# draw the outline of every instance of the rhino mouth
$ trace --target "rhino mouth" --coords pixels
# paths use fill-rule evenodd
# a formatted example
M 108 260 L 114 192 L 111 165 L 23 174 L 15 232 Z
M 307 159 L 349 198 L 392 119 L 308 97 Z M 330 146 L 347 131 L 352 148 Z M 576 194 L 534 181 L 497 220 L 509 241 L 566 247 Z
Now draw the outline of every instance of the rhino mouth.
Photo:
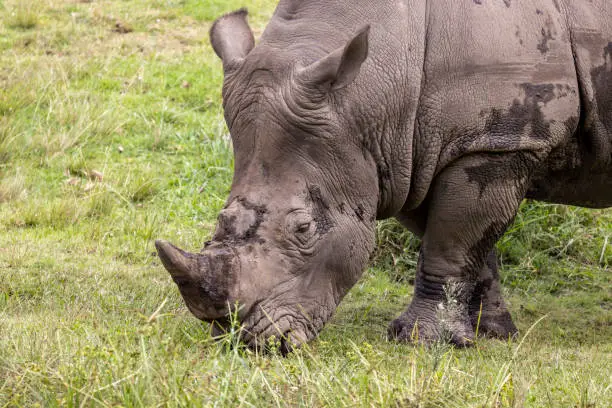
M 301 328 L 305 326 L 302 322 L 297 323 L 295 318 L 286 316 L 272 322 L 265 318 L 266 323 L 261 322 L 259 326 L 251 327 L 246 326 L 243 330 L 243 341 L 253 350 L 266 352 L 274 349 L 278 349 L 282 355 L 286 355 L 298 348 L 314 337 L 316 333 L 309 329 L 307 331 Z
M 252 312 L 246 315 L 237 331 L 240 341 L 252 350 L 265 353 L 276 350 L 285 356 L 315 337 L 318 331 L 309 319 L 299 312 L 292 310 L 285 310 L 275 313 L 269 313 L 259 304 L 252 308 Z M 209 321 L 212 327 L 212 336 L 220 339 L 233 331 L 232 319 L 228 317 Z
M 270 289 L 265 297 L 252 302 L 242 302 L 231 296 L 232 276 L 238 274 L 233 268 L 242 268 L 234 249 L 223 246 L 217 248 L 213 252 L 209 247 L 206 253 L 192 254 L 182 250 L 164 241 L 156 241 L 156 246 L 163 264 L 173 277 L 188 308 L 198 319 L 210 323 L 212 336 L 221 339 L 228 334 L 237 334 L 240 340 L 251 348 L 265 351 L 271 345 L 279 349 L 281 353 L 286 354 L 315 337 L 333 312 L 337 303 L 335 298 L 311 297 L 317 290 L 303 287 L 301 280 L 296 276 L 277 285 Z

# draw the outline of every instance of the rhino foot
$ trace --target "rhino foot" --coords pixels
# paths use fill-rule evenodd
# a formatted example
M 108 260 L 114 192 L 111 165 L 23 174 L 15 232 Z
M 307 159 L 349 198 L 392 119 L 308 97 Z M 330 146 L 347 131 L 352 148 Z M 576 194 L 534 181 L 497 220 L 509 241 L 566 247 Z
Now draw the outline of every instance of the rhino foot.
M 505 340 L 515 337 L 518 331 L 513 322 L 502 295 L 499 275 L 497 258 L 495 252 L 491 251 L 484 266 L 479 273 L 479 277 L 470 302 L 469 313 L 472 326 L 479 335 Z
M 438 303 L 415 299 L 411 304 L 406 312 L 392 322 L 388 333 L 390 338 L 405 342 L 429 345 L 438 342 L 450 343 L 458 347 L 468 347 L 472 345 L 474 338 L 474 332 L 466 309 L 444 302 Z
M 471 314 L 472 328 L 477 332 L 479 336 L 494 338 L 502 340 L 513 339 L 518 335 L 518 331 L 508 311 L 494 313 L 494 314 L 482 312 L 482 313 Z

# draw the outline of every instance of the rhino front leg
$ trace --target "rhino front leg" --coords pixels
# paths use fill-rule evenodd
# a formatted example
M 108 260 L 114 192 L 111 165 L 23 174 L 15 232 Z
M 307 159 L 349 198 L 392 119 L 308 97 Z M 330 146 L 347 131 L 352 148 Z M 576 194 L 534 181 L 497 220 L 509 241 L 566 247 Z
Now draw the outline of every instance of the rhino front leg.
M 474 332 L 470 310 L 476 296 L 487 301 L 499 298 L 499 287 L 492 284 L 489 290 L 485 292 L 477 285 L 493 275 L 492 270 L 485 270 L 486 261 L 496 242 L 513 219 L 524 196 L 535 160 L 531 154 L 522 152 L 500 154 L 481 154 L 468 156 L 456 161 L 441 172 L 433 183 L 417 271 L 414 297 L 407 310 L 391 324 L 390 335 L 401 341 L 428 343 L 436 341 L 448 341 L 459 346 L 468 346 L 473 342 Z M 497 279 L 490 280 L 497 285 Z
M 478 278 L 469 306 L 469 314 L 472 327 L 477 334 L 500 339 L 507 339 L 516 335 L 518 331 L 508 311 L 501 292 L 501 285 L 498 270 L 497 254 L 493 249 L 489 254 L 485 263 L 481 269 Z M 399 213 L 396 218 L 408 229 L 422 239 L 424 234 L 427 218 L 427 214 L 423 206 L 415 210 Z
M 489 254 L 485 263 L 480 272 L 469 306 L 469 313 L 472 326 L 474 330 L 483 335 L 501 339 L 507 339 L 515 336 L 518 332 L 505 303 L 501 293 L 501 287 L 498 270 L 498 264 L 495 250 L 492 250 Z

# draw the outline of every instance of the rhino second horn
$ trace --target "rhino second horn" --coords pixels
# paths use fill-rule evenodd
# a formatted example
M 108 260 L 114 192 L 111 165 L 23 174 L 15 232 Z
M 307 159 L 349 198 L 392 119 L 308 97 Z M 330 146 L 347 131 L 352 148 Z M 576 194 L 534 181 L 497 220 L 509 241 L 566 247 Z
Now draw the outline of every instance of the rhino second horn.
M 166 241 L 161 240 L 157 240 L 155 244 L 158 254 L 164 266 L 177 283 L 187 280 L 192 281 L 197 281 L 199 277 L 197 265 L 197 260 L 196 255 L 186 252 Z

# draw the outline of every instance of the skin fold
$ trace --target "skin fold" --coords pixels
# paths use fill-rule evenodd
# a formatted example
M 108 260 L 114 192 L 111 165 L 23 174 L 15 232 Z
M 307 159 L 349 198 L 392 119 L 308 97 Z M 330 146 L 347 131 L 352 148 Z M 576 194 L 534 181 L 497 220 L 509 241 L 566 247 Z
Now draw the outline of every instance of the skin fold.
M 214 322 L 223 330 L 230 312 L 236 312 L 245 329 L 245 341 L 257 348 L 272 336 L 281 339 L 284 352 L 315 337 L 365 268 L 374 244 L 375 219 L 394 217 L 422 239 L 413 300 L 404 313 L 390 324 L 389 335 L 401 341 L 429 343 L 442 340 L 464 347 L 472 343 L 477 322 L 481 334 L 508 339 L 517 332 L 500 292 L 495 243 L 512 222 L 523 198 L 598 208 L 612 206 L 612 3 L 606 0 L 583 2 L 575 0 L 472 0 L 326 1 L 282 0 L 256 46 L 243 9 L 218 18 L 211 30 L 211 42 L 224 68 L 223 99 L 225 118 L 233 140 L 235 171 L 230 193 L 211 241 L 197 254 L 187 253 L 162 240 L 156 243 L 161 260 L 174 279 L 189 309 L 200 319 Z

